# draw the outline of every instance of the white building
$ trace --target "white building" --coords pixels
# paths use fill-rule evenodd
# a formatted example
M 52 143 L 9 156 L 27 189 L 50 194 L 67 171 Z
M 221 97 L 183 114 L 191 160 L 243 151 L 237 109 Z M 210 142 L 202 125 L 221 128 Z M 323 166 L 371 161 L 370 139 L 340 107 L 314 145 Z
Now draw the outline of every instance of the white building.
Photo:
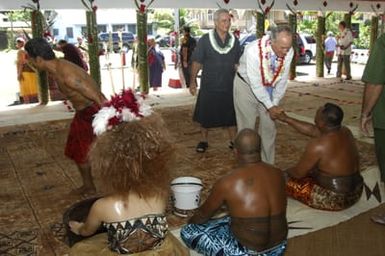
M 56 10 L 57 15 L 54 24 L 52 27 L 52 32 L 54 37 L 59 40 L 64 39 L 72 43 L 75 42 L 77 37 L 86 34 L 86 17 L 85 10 Z M 126 31 L 136 34 L 136 10 L 132 9 L 99 9 L 97 12 L 97 20 L 99 32 L 105 32 Z M 151 17 L 149 17 L 148 24 L 148 34 L 153 34 L 154 29 L 152 23 Z

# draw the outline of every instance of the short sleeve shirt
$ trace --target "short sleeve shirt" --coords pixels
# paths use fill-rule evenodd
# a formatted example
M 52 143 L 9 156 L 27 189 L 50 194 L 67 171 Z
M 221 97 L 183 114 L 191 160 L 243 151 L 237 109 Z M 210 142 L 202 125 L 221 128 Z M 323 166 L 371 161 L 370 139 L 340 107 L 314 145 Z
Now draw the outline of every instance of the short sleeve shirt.
M 182 61 L 184 61 L 183 59 L 182 50 L 183 48 L 187 48 L 188 49 L 187 58 L 186 62 L 190 62 L 192 53 L 194 50 L 196 46 L 196 40 L 190 36 L 186 38 L 185 37 L 182 41 L 181 50 L 181 57 Z
M 381 86 L 385 86 L 385 33 L 382 36 L 378 38 L 371 52 L 368 60 L 361 80 L 366 83 Z M 372 113 L 373 117 L 373 128 L 385 129 L 385 89 L 383 89 L 381 94 L 376 104 L 375 105 Z
M 239 59 L 241 54 L 241 51 L 238 39 L 234 37 L 235 43 L 229 52 L 225 54 L 218 53 L 210 43 L 209 34 L 205 34 L 200 39 L 192 55 L 192 60 L 201 64 L 202 66 L 201 87 L 201 91 L 222 92 L 233 92 L 233 82 L 235 74 L 235 65 L 239 63 Z M 229 34 L 226 38 L 225 42 L 222 41 L 215 31 L 214 37 L 217 43 L 222 48 L 228 45 L 230 38 Z

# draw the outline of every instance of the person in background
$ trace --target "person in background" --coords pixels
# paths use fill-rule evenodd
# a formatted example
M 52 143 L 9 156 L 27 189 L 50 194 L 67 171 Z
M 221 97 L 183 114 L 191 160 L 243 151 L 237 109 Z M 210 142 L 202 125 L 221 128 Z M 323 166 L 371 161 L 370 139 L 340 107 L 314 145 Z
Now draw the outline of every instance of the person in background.
M 184 36 L 181 43 L 180 58 L 183 74 L 185 81 L 187 89 L 188 88 L 190 84 L 191 68 L 192 63 L 191 56 L 196 46 L 196 40 L 192 37 L 191 36 L 190 31 L 190 27 L 184 27 L 183 32 L 184 30 Z
M 75 46 L 79 48 L 79 49 L 82 54 L 83 60 L 88 66 L 89 61 L 88 46 L 83 37 L 79 36 L 77 38 L 77 42 L 78 42 Z
M 156 43 L 155 39 L 149 39 L 148 42 L 148 58 L 150 82 L 150 87 L 155 91 L 157 91 L 159 87 L 162 87 L 162 74 L 163 72 L 166 68 L 164 56 L 162 52 L 156 47 Z
M 196 152 L 202 153 L 206 151 L 208 147 L 208 132 L 210 128 L 225 127 L 228 131 L 230 143 L 229 148 L 233 148 L 233 140 L 236 134 L 236 122 L 233 98 L 233 81 L 239 61 L 241 50 L 238 39 L 233 34 L 229 32 L 231 25 L 231 17 L 228 9 L 219 9 L 214 14 L 214 18 L 215 28 L 201 37 L 192 55 L 192 62 L 190 84 L 189 90 L 192 95 L 196 95 L 197 91 L 197 77 L 198 73 L 202 68 L 202 73 L 199 93 L 197 99 L 193 117 L 193 121 L 200 123 L 201 135 L 201 139 L 196 148 Z
M 385 92 L 384 88 L 385 84 L 385 34 L 382 34 L 376 41 L 371 51 L 361 80 L 365 83 L 365 87 L 363 95 L 363 100 L 361 112 L 360 125 L 362 132 L 367 136 L 369 136 L 369 126 L 372 125 L 374 134 L 375 152 L 381 176 L 381 181 L 385 183 Z M 372 220 L 381 224 L 385 224 L 385 213 L 373 216 Z
M 260 160 L 260 138 L 256 131 L 251 129 L 245 129 L 240 131 L 235 140 L 235 149 L 238 165 L 233 171 L 218 180 L 214 185 L 206 201 L 195 211 L 188 224 L 181 229 L 181 239 L 191 248 L 204 255 L 214 256 L 219 255 L 260 255 L 273 256 L 284 255 L 288 230 L 286 215 L 287 199 L 285 191 L 285 181 L 282 171 Z M 210 219 L 222 206 L 226 206 L 228 210 L 228 216 L 216 219 Z
M 88 71 L 88 66 L 86 62 L 85 63 L 83 55 L 81 52 L 75 45 L 69 43 L 65 40 L 59 40 L 58 44 L 58 49 L 63 52 L 64 56 L 64 60 L 65 59 L 77 65 L 82 68 L 86 71 Z
M 326 68 L 327 68 L 327 74 L 330 74 L 331 70 L 331 67 L 334 56 L 336 50 L 337 44 L 337 42 L 331 31 L 330 30 L 327 34 L 327 37 L 324 42 L 325 56 L 324 60 Z
M 338 56 L 337 77 L 337 78 L 341 78 L 342 74 L 342 67 L 346 68 L 345 69 L 346 75 L 346 80 L 350 80 L 352 79 L 351 75 L 350 62 L 351 51 L 351 47 L 353 40 L 353 36 L 351 31 L 345 26 L 347 26 L 345 22 L 341 20 L 338 27 L 340 32 L 337 36 Z
M 25 103 L 25 104 L 38 102 L 38 80 L 36 72 L 32 68 L 28 63 L 28 53 L 24 50 L 25 40 L 21 37 L 16 38 L 16 48 L 18 49 L 16 62 L 17 68 L 17 80 L 19 81 L 20 91 L 19 99 L 19 103 Z

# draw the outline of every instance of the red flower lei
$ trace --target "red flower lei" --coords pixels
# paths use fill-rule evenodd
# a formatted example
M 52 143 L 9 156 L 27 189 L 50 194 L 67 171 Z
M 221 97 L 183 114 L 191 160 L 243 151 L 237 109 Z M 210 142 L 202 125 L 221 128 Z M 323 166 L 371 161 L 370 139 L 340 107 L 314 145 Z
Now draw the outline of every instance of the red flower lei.
M 270 55 L 269 57 L 267 53 L 265 53 L 265 56 L 263 56 L 262 47 L 262 39 L 259 39 L 258 43 L 259 51 L 260 63 L 260 67 L 262 82 L 263 86 L 272 86 L 279 75 L 283 67 L 285 56 L 280 58 L 279 59 L 279 63 L 278 67 L 275 71 L 273 75 L 273 77 L 271 81 L 266 81 L 265 74 L 265 72 L 263 66 L 264 57 L 267 59 L 270 59 Z M 265 43 L 265 48 L 267 48 L 267 46 L 270 41 L 271 40 L 266 40 Z

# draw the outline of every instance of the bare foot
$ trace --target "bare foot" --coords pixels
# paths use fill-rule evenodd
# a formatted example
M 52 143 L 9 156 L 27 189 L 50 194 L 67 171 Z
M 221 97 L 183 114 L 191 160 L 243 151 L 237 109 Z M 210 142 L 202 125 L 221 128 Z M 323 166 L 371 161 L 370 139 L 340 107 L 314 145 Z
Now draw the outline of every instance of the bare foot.
M 78 188 L 71 191 L 70 194 L 71 195 L 92 195 L 96 193 L 96 191 L 95 187 L 92 187 L 82 186 Z
M 385 213 L 381 213 L 383 214 L 377 214 L 372 216 L 371 219 L 374 222 L 380 224 L 385 225 Z

